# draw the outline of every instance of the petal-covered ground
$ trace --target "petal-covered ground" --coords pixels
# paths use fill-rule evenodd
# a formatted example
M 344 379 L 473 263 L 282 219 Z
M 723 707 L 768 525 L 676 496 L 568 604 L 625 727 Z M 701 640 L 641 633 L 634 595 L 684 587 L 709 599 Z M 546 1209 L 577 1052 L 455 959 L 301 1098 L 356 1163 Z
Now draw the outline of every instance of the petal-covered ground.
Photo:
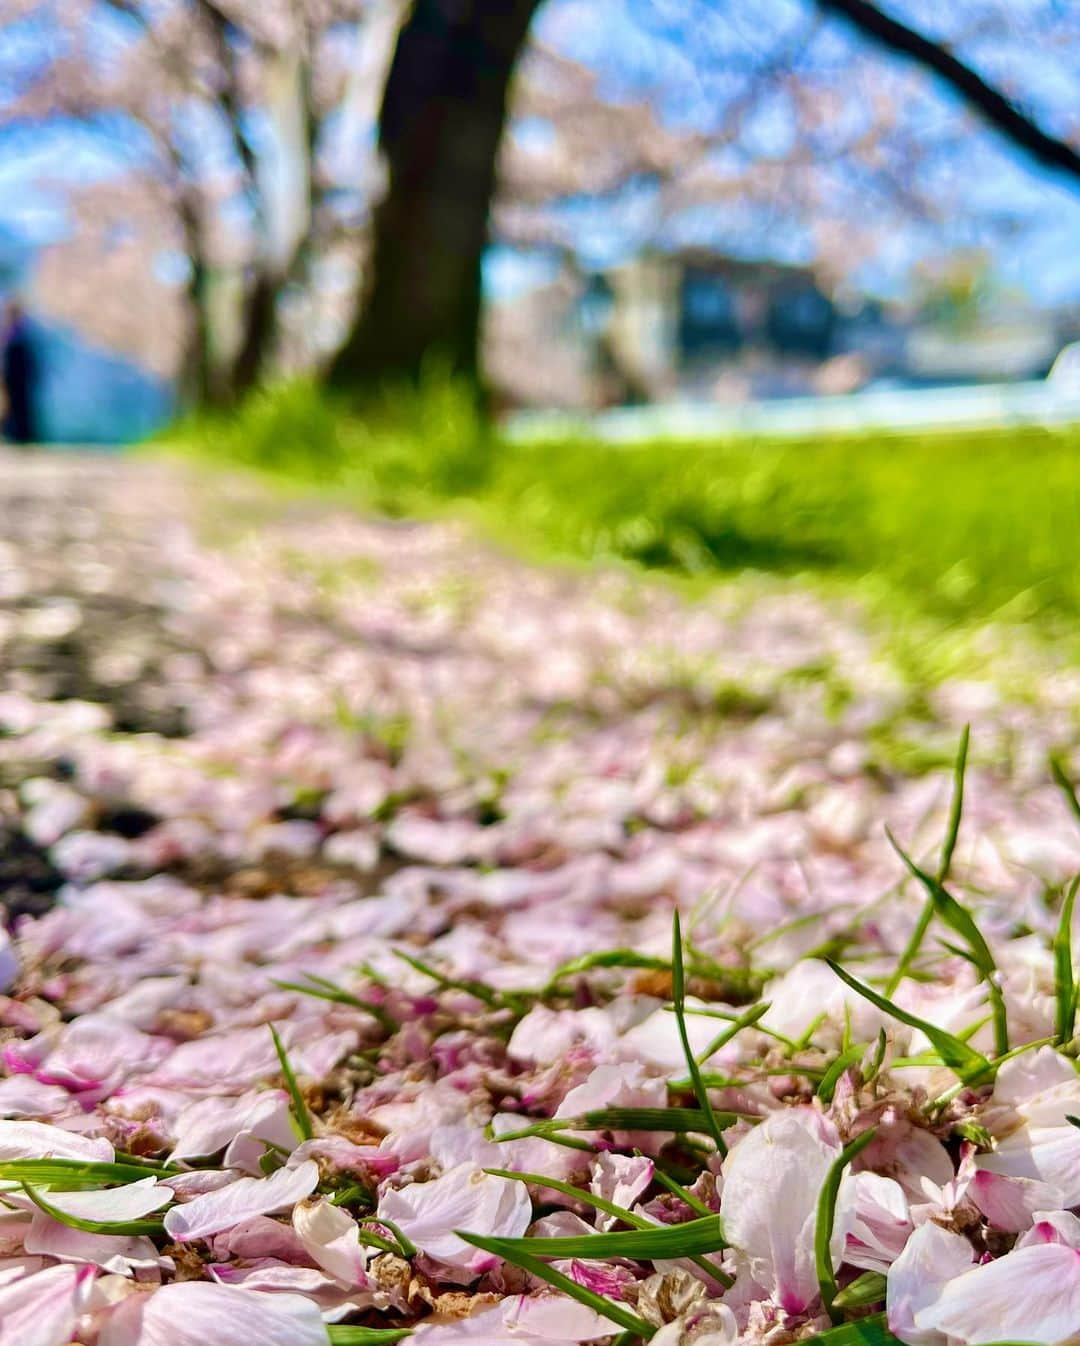
M 1073 775 L 1080 675 L 1055 648 L 1001 624 L 935 647 L 933 682 L 915 635 L 796 583 L 744 578 L 692 597 L 625 573 L 531 567 L 485 549 L 457 526 L 364 520 L 324 503 L 281 502 L 246 484 L 194 481 L 161 464 L 61 458 L 0 460 L 0 899 L 0 1346 L 320 1346 L 415 1337 L 420 1346 L 559 1346 L 650 1338 L 658 1346 L 781 1343 L 820 1336 L 935 1346 L 1003 1341 L 1062 1342 L 1080 1336 L 1080 1081 L 1075 1068 L 1072 950 L 1059 912 L 1080 862 L 1080 824 L 1047 759 Z M 968 723 L 972 734 L 960 833 L 951 847 L 962 774 L 949 769 Z

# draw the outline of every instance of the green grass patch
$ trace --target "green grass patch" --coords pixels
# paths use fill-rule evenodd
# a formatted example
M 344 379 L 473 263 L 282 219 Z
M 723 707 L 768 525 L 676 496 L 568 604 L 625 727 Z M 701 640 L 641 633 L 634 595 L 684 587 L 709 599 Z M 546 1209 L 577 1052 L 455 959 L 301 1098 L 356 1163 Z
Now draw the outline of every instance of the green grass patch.
M 1080 427 L 821 436 L 808 440 L 745 438 L 696 444 L 653 442 L 620 446 L 580 438 L 507 444 L 483 425 L 470 399 L 448 379 L 430 378 L 420 394 L 383 395 L 362 415 L 338 405 L 313 385 L 299 384 L 257 394 L 235 416 L 190 422 L 171 431 L 168 445 L 220 463 L 254 467 L 293 487 L 320 488 L 391 514 L 425 514 L 467 506 L 489 531 L 520 546 L 567 558 L 622 560 L 677 574 L 710 576 L 744 570 L 843 578 L 874 576 L 897 596 L 947 617 L 980 616 L 1003 609 L 1013 618 L 1073 616 L 1080 610 L 1080 568 L 1075 565 L 1075 541 L 1080 529 Z

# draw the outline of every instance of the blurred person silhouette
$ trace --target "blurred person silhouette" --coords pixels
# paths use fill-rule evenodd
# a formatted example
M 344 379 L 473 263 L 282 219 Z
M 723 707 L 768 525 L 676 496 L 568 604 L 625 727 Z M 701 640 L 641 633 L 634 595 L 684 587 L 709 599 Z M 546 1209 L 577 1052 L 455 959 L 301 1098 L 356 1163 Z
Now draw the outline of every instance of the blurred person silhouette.
M 8 441 L 19 444 L 30 444 L 36 440 L 36 398 L 39 368 L 34 336 L 25 310 L 18 300 L 10 300 L 5 308 L 3 332 L 2 378 L 6 402 L 3 430 Z

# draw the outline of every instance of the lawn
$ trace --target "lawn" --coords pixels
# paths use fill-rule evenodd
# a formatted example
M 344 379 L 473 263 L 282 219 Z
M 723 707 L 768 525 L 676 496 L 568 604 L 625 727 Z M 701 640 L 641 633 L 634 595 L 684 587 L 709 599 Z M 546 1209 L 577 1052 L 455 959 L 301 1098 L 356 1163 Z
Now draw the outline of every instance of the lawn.
M 852 434 L 812 440 L 743 439 L 691 445 L 658 441 L 622 446 L 581 439 L 510 443 L 484 431 L 467 402 L 450 385 L 434 384 L 420 397 L 386 398 L 365 416 L 340 410 L 310 387 L 299 386 L 260 396 L 234 417 L 203 420 L 172 433 L 169 444 L 223 461 L 257 467 L 294 485 L 321 487 L 390 513 L 417 514 L 466 509 L 487 531 L 530 551 L 570 558 L 626 560 L 670 572 L 697 576 L 750 570 L 843 579 L 871 576 L 890 597 L 949 618 L 988 615 L 1007 607 L 1010 616 L 1070 620 L 1080 609 L 1080 570 L 1075 561 L 1080 526 L 1080 426 L 909 434 Z

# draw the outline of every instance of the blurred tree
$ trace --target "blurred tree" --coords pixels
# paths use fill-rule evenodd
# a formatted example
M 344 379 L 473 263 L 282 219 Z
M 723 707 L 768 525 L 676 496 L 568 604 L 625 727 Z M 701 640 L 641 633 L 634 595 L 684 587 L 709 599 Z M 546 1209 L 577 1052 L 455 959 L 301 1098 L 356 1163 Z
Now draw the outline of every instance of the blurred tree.
M 391 377 L 416 377 L 430 358 L 472 379 L 476 374 L 481 292 L 481 270 L 490 204 L 495 184 L 496 158 L 506 115 L 508 86 L 539 0 L 416 0 L 400 31 L 379 114 L 379 144 L 388 172 L 388 188 L 376 209 L 370 278 L 360 317 L 333 364 L 332 378 L 345 387 Z
M 1079 36 L 1060 0 L 972 0 L 928 16 L 923 0 L 902 1 L 935 25 L 931 39 L 860 0 L 764 6 L 749 16 L 726 0 L 548 1 L 537 24 L 535 0 L 18 0 L 4 0 L 0 20 L 0 130 L 77 121 L 93 128 L 125 175 L 116 197 L 147 199 L 128 216 L 142 243 L 127 242 L 123 264 L 165 271 L 184 292 L 184 372 L 191 399 L 234 397 L 268 371 L 319 365 L 349 332 L 332 372 L 342 388 L 418 372 L 427 357 L 477 380 L 481 258 L 489 238 L 575 260 L 587 235 L 615 236 L 623 254 L 688 240 L 720 249 L 812 258 L 834 276 L 846 275 L 913 219 L 1014 221 L 1009 201 L 971 201 L 981 187 L 968 124 L 926 93 L 927 68 L 1039 162 L 1076 176 L 1060 67 L 1075 57 Z M 115 223 L 104 184 L 93 198 L 77 194 L 73 217 L 87 239 L 57 244 L 77 251 L 86 276 L 119 276 Z M 119 332 L 108 303 L 71 301 L 91 330 Z M 619 9 L 638 28 L 636 37 L 604 31 Z M 913 60 L 885 65 L 874 54 L 880 45 Z M 349 331 L 358 271 L 363 279 L 360 311 Z M 385 167 L 385 194 L 375 149 L 375 125 Z
M 354 179 L 352 197 L 343 204 L 333 164 L 333 133 L 360 136 L 371 116 L 363 61 L 378 55 L 379 35 L 368 30 L 361 45 L 358 32 L 372 9 L 386 49 L 396 22 L 392 5 L 366 6 L 362 0 L 50 0 L 14 0 L 5 21 L 31 28 L 37 18 L 48 48 L 27 61 L 15 95 L 0 101 L 0 119 L 7 130 L 76 121 L 108 130 L 111 150 L 128 168 L 128 178 L 171 209 L 187 264 L 188 331 L 181 377 L 191 401 L 230 400 L 250 389 L 271 362 L 286 354 L 299 310 L 310 296 L 316 259 L 343 243 L 350 204 L 373 184 Z
M 507 92 L 539 0 L 416 0 L 400 32 L 381 107 L 379 141 L 388 169 L 388 188 L 375 213 L 374 239 L 367 287 L 354 325 L 332 368 L 334 382 L 349 389 L 390 377 L 412 378 L 431 359 L 477 381 L 481 260 L 487 240 L 497 155 L 507 114 Z M 861 37 L 928 70 L 1007 139 L 1044 166 L 1080 180 L 1080 155 L 1066 140 L 1047 131 L 1011 95 L 984 78 L 943 41 L 927 35 L 864 0 L 817 0 L 820 11 L 843 18 Z M 683 41 L 693 44 L 698 36 L 678 4 L 662 6 L 659 21 L 680 23 Z M 665 141 L 661 131 L 650 152 Z M 782 61 L 773 70 L 783 77 Z

